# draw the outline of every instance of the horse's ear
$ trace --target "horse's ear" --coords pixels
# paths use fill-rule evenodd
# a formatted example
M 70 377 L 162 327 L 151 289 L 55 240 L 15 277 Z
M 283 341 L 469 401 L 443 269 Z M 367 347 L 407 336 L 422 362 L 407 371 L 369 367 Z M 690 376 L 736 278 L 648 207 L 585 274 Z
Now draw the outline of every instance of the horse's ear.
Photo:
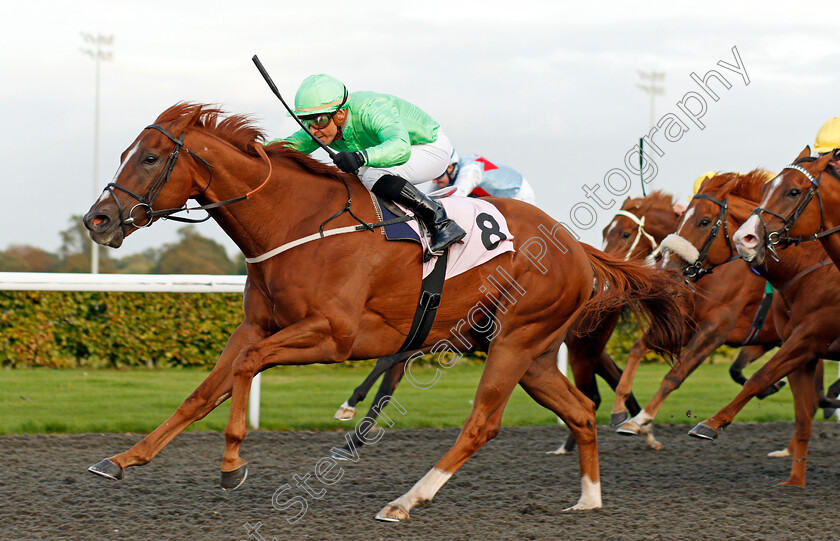
M 834 152 L 828 152 L 815 161 L 815 165 L 817 170 L 824 170 L 827 165 L 834 157 Z
M 806 146 L 796 159 L 795 162 L 797 162 L 802 159 L 805 158 L 810 157 L 811 153 L 810 145 L 806 145 Z
M 629 206 L 631 199 L 630 197 L 627 197 L 622 204 L 620 208 L 623 210 L 627 210 Z

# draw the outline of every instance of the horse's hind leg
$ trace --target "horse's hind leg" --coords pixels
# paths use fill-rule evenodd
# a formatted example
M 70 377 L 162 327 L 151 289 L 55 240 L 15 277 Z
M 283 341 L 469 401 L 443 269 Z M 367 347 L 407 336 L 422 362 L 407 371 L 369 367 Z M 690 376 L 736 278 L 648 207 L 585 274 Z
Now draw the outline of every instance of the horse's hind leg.
M 629 419 L 628 410 L 631 404 L 629 400 L 632 395 L 632 386 L 636 372 L 644 356 L 649 350 L 644 344 L 642 339 L 639 339 L 631 349 L 628 361 L 617 385 L 614 389 L 616 394 L 616 398 L 611 413 L 610 426 L 617 427 Z M 638 415 L 641 409 L 630 413 L 634 416 Z
M 409 511 L 419 503 L 431 500 L 451 476 L 480 448 L 498 433 L 504 408 L 518 380 L 526 371 L 530 361 L 522 352 L 522 346 L 501 346 L 494 342 L 488 355 L 484 370 L 475 395 L 472 409 L 455 443 L 434 467 L 406 493 L 384 507 L 376 516 L 377 520 L 395 522 L 409 519 Z M 557 347 L 553 350 L 552 364 L 556 357 Z M 555 365 L 554 370 L 559 374 Z
M 806 364 L 788 375 L 792 391 L 794 395 L 794 402 L 796 425 L 794 436 L 792 441 L 793 447 L 793 458 L 790 476 L 782 485 L 790 485 L 804 487 L 806 483 L 807 452 L 812 428 L 812 419 L 816 410 L 815 367 L 817 363 L 815 361 Z
M 519 382 L 529 395 L 541 405 L 549 409 L 562 418 L 573 434 L 579 447 L 579 459 L 581 471 L 582 494 L 577 504 L 569 509 L 576 510 L 599 508 L 602 506 L 594 404 L 568 381 L 554 366 L 551 355 L 544 354 L 535 361 Z
M 406 362 L 403 361 L 385 371 L 382 381 L 370 408 L 365 418 L 372 424 L 379 416 L 382 410 L 389 402 L 390 397 L 393 393 L 404 375 Z M 351 441 L 345 444 L 341 449 L 345 451 L 338 450 L 332 454 L 332 458 L 338 460 L 347 460 L 352 453 L 353 448 L 357 449 L 365 445 L 365 441 L 359 437 L 357 433 L 353 431 L 350 437 Z
M 598 370 L 597 366 L 602 360 L 588 352 L 586 346 L 580 343 L 578 339 L 567 340 L 566 343 L 569 349 L 569 365 L 572 371 L 576 387 L 594 403 L 596 411 L 601 402 L 601 398 L 595 377 Z M 570 454 L 576 447 L 575 433 L 569 432 L 565 441 L 557 450 L 548 452 L 548 454 L 556 454 L 561 455 Z
M 351 395 L 339 408 L 333 418 L 343 421 L 351 420 L 356 414 L 356 404 L 365 398 L 367 394 L 379 376 L 388 371 L 393 367 L 409 358 L 414 352 L 405 352 L 385 357 L 379 358 L 372 370 L 361 384 L 355 389 Z
M 122 479 L 126 467 L 146 464 L 179 433 L 192 423 L 204 417 L 230 396 L 233 383 L 232 364 L 234 359 L 245 346 L 260 339 L 257 333 L 243 324 L 236 329 L 229 339 L 225 348 L 216 364 L 210 373 L 188 398 L 179 406 L 173 415 L 157 428 L 128 450 L 112 457 L 103 460 L 89 468 L 90 472 L 113 479 Z

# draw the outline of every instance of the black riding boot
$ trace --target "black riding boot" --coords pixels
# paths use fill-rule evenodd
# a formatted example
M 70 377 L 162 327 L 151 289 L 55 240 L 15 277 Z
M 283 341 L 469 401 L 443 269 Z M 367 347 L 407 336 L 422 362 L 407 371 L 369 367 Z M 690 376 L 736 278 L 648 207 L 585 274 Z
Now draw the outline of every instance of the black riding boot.
M 466 233 L 458 224 L 447 217 L 444 207 L 436 201 L 432 200 L 403 178 L 393 175 L 384 175 L 374 185 L 371 190 L 375 194 L 384 197 L 413 211 L 422 221 L 429 231 L 432 237 L 430 251 L 434 253 L 439 252 L 465 237 Z

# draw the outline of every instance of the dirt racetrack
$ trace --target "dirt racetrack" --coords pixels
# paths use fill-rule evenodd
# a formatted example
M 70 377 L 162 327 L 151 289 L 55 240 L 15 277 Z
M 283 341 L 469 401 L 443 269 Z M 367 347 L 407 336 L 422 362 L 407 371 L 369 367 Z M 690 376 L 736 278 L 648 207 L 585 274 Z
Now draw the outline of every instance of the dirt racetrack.
M 604 509 L 585 512 L 561 512 L 578 501 L 580 489 L 577 457 L 543 454 L 558 445 L 566 429 L 555 427 L 505 428 L 445 485 L 432 504 L 415 509 L 409 522 L 394 524 L 377 522 L 372 518 L 382 506 L 408 489 L 434 464 L 455 439 L 458 430 L 388 430 L 377 444 L 363 448 L 358 463 L 342 462 L 343 478 L 327 487 L 311 476 L 308 482 L 313 491 L 325 490 L 317 500 L 296 486 L 292 476 L 312 474 L 318 459 L 328 455 L 330 447 L 343 442 L 343 433 L 250 432 L 243 446 L 243 456 L 250 461 L 250 475 L 241 489 L 225 493 L 216 488 L 224 437 L 218 433 L 190 433 L 179 436 L 151 464 L 127 470 L 125 479 L 116 483 L 85 472 L 90 464 L 128 448 L 140 435 L 94 434 L 63 436 L 9 436 L 0 438 L 3 469 L 0 479 L 0 539 L 156 540 L 427 539 L 592 539 L 832 539 L 840 533 L 840 463 L 836 449 L 840 441 L 840 423 L 816 422 L 809 455 L 808 486 L 804 489 L 774 486 L 788 476 L 790 459 L 769 459 L 765 453 L 784 447 L 792 433 L 792 423 L 734 424 L 715 443 L 688 438 L 684 425 L 657 426 L 655 433 L 666 448 L 650 452 L 640 439 L 619 436 L 606 427 L 599 428 L 599 439 Z M 280 506 L 297 494 L 308 499 L 308 512 L 293 525 L 286 521 L 301 509 L 296 505 L 281 511 L 272 506 L 272 495 L 287 482 L 292 487 L 275 500 Z M 249 536 L 245 524 L 262 526 Z

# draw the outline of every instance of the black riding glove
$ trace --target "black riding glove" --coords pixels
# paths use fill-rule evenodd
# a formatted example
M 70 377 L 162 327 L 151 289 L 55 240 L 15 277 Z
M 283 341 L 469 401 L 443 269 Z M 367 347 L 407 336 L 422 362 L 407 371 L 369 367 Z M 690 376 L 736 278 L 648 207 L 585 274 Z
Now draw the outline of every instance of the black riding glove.
M 355 152 L 339 152 L 334 155 L 333 160 L 337 167 L 347 173 L 355 174 L 361 166 L 363 166 L 365 161 L 365 157 L 362 152 L 357 151 Z

